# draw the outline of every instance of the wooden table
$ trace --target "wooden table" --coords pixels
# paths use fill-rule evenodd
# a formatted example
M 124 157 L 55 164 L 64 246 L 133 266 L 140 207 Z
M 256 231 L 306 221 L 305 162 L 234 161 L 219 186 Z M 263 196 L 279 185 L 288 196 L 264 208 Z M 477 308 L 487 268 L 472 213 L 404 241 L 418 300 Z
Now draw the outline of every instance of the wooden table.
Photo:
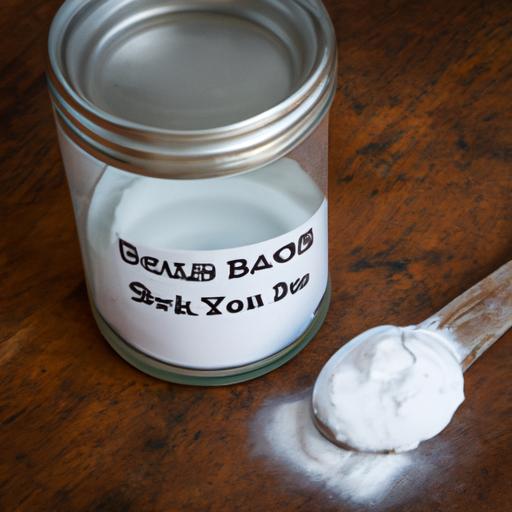
M 512 257 L 512 11 L 509 0 L 368 0 L 327 2 L 339 37 L 339 89 L 332 112 L 330 214 L 333 301 L 327 321 L 317 337 L 297 358 L 279 370 L 249 383 L 214 390 L 166 384 L 137 372 L 115 355 L 99 334 L 89 311 L 70 201 L 61 164 L 44 77 L 46 28 L 60 0 L 4 0 L 0 8 L 1 50 L 1 151 L 2 287 L 0 363 L 0 510 L 5 511 L 360 511 L 510 511 L 512 500 L 512 417 L 511 406 L 512 332 L 508 334 L 466 374 L 466 401 L 449 427 L 410 455 L 412 463 L 374 499 L 362 499 L 338 490 L 345 477 L 334 475 L 335 485 L 307 474 L 278 457 L 265 435 L 261 412 L 307 393 L 323 363 L 339 346 L 364 329 L 383 323 L 410 324 L 424 319 L 462 291 Z

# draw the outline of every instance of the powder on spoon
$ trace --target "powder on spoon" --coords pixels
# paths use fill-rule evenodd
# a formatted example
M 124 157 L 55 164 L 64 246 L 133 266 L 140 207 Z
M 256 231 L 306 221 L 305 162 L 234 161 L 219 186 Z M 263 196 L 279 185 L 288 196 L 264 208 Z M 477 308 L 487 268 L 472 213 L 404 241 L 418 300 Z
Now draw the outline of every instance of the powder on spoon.
M 321 427 L 339 442 L 361 451 L 376 452 L 394 451 L 399 452 L 416 448 L 420 442 L 435 436 L 447 426 L 455 412 L 464 399 L 462 369 L 447 340 L 439 333 L 415 327 L 402 328 L 391 326 L 381 326 L 365 332 L 347 344 L 330 359 L 319 375 L 313 394 L 314 413 Z

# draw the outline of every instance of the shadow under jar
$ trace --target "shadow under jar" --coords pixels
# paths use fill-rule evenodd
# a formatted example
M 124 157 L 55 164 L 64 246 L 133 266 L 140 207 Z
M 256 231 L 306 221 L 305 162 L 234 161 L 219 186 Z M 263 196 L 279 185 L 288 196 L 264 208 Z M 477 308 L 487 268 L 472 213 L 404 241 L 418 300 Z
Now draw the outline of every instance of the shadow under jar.
M 311 340 L 325 318 L 329 302 L 327 212 L 328 113 L 336 86 L 336 48 L 333 28 L 321 2 L 316 0 L 181 0 L 67 0 L 58 12 L 50 29 L 48 79 L 63 159 L 73 202 L 91 303 L 98 326 L 112 347 L 132 365 L 153 376 L 175 382 L 203 385 L 222 385 L 255 378 L 287 362 Z

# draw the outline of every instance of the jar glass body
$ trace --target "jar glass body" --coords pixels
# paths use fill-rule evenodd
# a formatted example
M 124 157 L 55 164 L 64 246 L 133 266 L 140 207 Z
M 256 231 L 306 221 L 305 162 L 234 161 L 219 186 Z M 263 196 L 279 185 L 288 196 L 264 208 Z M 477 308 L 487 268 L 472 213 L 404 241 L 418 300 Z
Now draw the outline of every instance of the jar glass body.
M 195 384 L 220 384 L 245 380 L 267 372 L 287 361 L 308 343 L 323 322 L 328 304 L 327 178 L 328 119 L 327 114 L 308 137 L 283 158 L 258 169 L 220 178 L 181 180 L 146 177 L 111 166 L 88 153 L 63 123 L 57 119 L 60 146 L 73 202 L 91 303 L 99 327 L 112 346 L 127 360 L 144 371 L 168 380 Z

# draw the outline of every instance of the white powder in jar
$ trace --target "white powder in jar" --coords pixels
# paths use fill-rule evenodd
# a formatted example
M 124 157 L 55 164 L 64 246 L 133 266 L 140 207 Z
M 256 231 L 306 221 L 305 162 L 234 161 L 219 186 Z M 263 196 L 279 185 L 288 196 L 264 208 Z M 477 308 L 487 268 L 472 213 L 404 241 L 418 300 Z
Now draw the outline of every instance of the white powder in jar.
M 315 182 L 295 160 L 284 158 L 268 166 L 242 175 L 208 180 L 165 180 L 135 176 L 109 167 L 96 187 L 88 214 L 87 231 L 89 280 L 95 305 L 100 314 L 118 336 L 141 352 L 159 361 L 186 368 L 214 370 L 239 367 L 262 360 L 285 349 L 302 335 L 312 321 L 326 290 L 328 278 L 327 200 Z M 198 280 L 193 278 L 193 268 L 206 266 L 215 271 L 213 279 Z M 240 262 L 247 267 L 242 277 L 232 276 L 230 262 Z M 184 269 L 185 277 L 170 275 L 174 269 Z M 131 252 L 129 259 L 121 249 L 126 242 Z M 273 257 L 281 252 L 285 257 L 279 262 Z M 212 303 L 217 308 L 212 315 Z M 228 310 L 232 303 L 237 309 Z

